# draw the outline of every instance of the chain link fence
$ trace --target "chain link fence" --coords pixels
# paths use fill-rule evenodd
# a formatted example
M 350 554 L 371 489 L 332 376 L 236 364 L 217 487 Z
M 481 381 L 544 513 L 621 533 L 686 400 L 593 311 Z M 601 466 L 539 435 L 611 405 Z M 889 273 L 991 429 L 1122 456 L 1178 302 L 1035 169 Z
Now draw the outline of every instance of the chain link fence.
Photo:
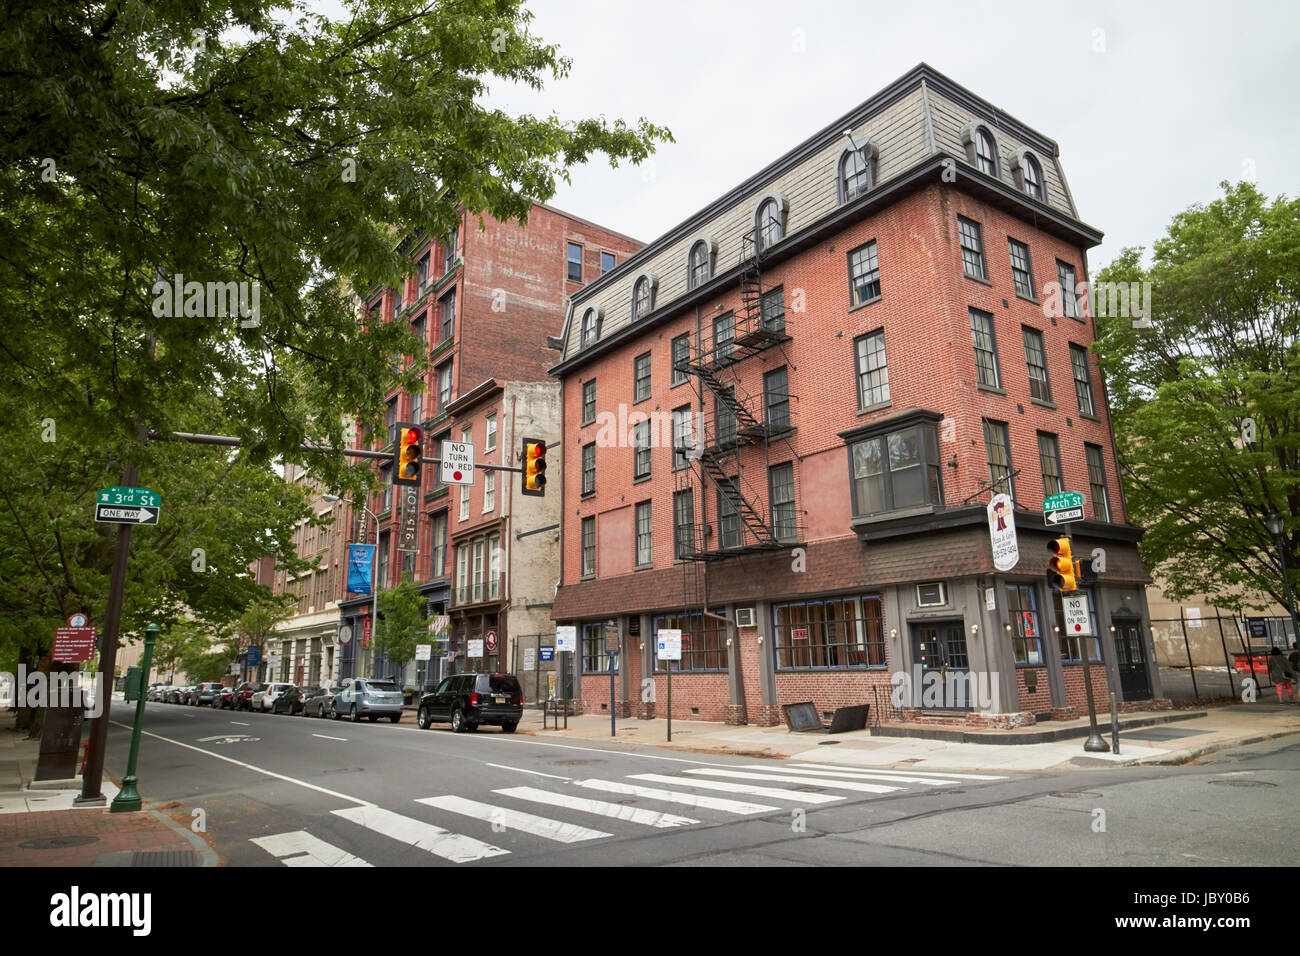
M 1295 638 L 1288 618 L 1242 618 L 1220 615 L 1209 617 L 1189 616 L 1184 612 L 1179 618 L 1151 619 L 1153 644 L 1164 696 L 1174 700 L 1213 700 L 1227 698 L 1237 699 L 1252 686 L 1260 697 L 1274 686 L 1268 674 L 1267 658 L 1275 645 L 1287 655 Z

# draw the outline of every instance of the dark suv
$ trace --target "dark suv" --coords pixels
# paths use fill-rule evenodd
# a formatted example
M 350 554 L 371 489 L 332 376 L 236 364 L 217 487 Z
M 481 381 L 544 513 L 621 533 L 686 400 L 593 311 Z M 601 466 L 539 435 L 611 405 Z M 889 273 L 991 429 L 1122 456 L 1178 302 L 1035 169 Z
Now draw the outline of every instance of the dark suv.
M 435 691 L 422 697 L 417 716 L 417 725 L 424 730 L 434 722 L 451 722 L 453 732 L 474 731 L 481 724 L 499 725 L 504 733 L 514 733 L 523 714 L 523 694 L 519 681 L 513 674 L 463 674 L 445 678 Z

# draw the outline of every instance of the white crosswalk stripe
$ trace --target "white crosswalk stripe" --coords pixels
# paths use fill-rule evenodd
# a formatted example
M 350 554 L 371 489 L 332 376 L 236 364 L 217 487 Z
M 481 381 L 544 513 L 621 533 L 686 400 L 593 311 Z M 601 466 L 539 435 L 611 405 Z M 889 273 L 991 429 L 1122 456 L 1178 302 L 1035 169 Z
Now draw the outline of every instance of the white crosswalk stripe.
M 982 780 L 996 781 L 1010 779 L 1005 776 L 970 773 L 958 771 L 952 772 L 942 772 L 911 770 L 901 770 L 848 766 L 836 769 L 848 775 L 881 775 L 902 777 L 941 778 L 959 781 Z M 820 769 L 832 769 L 828 764 L 800 763 L 790 766 Z
M 469 862 L 490 857 L 508 854 L 509 850 L 503 849 L 467 836 L 454 833 L 424 822 L 372 805 L 333 810 L 336 815 L 376 832 L 453 862 Z
M 893 792 L 901 788 L 875 784 L 805 777 L 791 774 L 762 773 L 716 769 L 687 769 L 685 773 L 741 779 L 762 780 L 799 783 L 799 784 L 877 794 Z
M 895 783 L 913 783 L 926 786 L 949 786 L 957 784 L 957 780 L 909 776 L 896 776 L 872 773 L 847 773 L 838 770 L 820 769 L 805 769 L 801 767 L 781 767 L 781 773 L 806 776 L 811 780 L 822 777 L 856 780 L 870 780 L 891 781 Z M 742 765 L 742 769 L 759 770 L 769 770 L 765 765 Z M 789 777 L 781 776 L 772 779 L 789 779 Z
M 780 808 L 765 805 L 648 787 L 644 787 L 599 779 L 573 781 L 576 785 L 604 791 L 687 805 L 693 807 L 745 815 L 776 811 Z
M 452 795 L 418 798 L 416 802 L 503 826 L 509 830 L 522 832 L 558 842 L 571 843 L 609 837 L 609 833 L 472 800 Z
M 292 867 L 372 867 L 369 863 L 304 831 L 299 830 L 249 840 L 280 860 L 284 865 Z
M 524 800 L 572 809 L 659 828 L 694 825 L 700 821 L 686 817 L 618 804 L 550 792 L 530 787 L 517 787 L 493 790 L 498 794 Z
M 771 798 L 811 804 L 824 804 L 840 801 L 846 798 L 838 795 L 805 793 L 779 788 L 765 787 L 741 783 L 691 779 L 658 774 L 632 774 L 628 778 L 648 782 L 663 783 L 722 792 Z

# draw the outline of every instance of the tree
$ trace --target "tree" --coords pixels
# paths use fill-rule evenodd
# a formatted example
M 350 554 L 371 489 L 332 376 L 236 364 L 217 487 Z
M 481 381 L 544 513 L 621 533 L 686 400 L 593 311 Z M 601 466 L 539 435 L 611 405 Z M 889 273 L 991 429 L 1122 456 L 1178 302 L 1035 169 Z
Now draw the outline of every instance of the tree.
M 262 598 L 251 604 L 237 622 L 236 627 L 239 639 L 231 650 L 230 660 L 235 660 L 243 649 L 249 646 L 257 646 L 262 648 L 262 661 L 266 658 L 265 648 L 267 641 L 274 633 L 277 626 L 294 615 L 296 609 L 291 595 L 283 594 L 277 596 Z
M 424 614 L 426 600 L 413 583 L 409 573 L 404 574 L 400 583 L 394 587 L 383 590 L 377 595 L 377 607 L 382 619 L 382 626 L 376 629 L 375 645 L 397 669 L 399 681 L 406 665 L 414 656 L 419 639 L 428 637 L 428 622 Z
M 180 667 L 182 661 L 210 651 L 210 640 L 194 622 L 182 620 L 161 631 L 155 645 L 153 660 L 155 665 L 160 672 L 166 670 L 172 677 Z
M 1300 203 L 1282 196 L 1271 202 L 1250 183 L 1224 184 L 1224 196 L 1207 205 L 1195 205 L 1174 218 L 1166 235 L 1155 242 L 1151 268 L 1141 266 L 1143 249 L 1127 249 L 1097 275 L 1097 282 L 1151 283 L 1150 327 L 1127 316 L 1098 316 L 1097 352 L 1109 386 L 1111 409 L 1131 521 L 1148 528 L 1140 548 L 1147 563 L 1164 577 L 1166 593 L 1176 600 L 1204 592 L 1217 604 L 1237 611 L 1250 602 L 1246 591 L 1267 593 L 1284 605 L 1281 562 L 1263 519 L 1272 510 L 1285 519 L 1284 546 L 1293 591 L 1300 582 Z

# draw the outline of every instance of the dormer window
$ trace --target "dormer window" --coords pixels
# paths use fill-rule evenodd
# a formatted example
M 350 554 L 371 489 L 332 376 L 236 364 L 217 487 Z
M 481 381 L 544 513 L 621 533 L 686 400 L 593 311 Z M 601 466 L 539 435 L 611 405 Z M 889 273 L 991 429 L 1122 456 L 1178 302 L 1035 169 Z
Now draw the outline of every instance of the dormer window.
M 976 130 L 975 141 L 976 165 L 979 170 L 993 177 L 997 177 L 996 151 L 993 139 L 987 129 L 981 127 Z
M 847 202 L 867 192 L 870 188 L 869 165 L 861 150 L 850 150 L 845 153 L 841 161 L 840 170 L 840 176 L 843 201 Z
M 1042 173 L 1035 157 L 1026 153 L 1021 163 L 1024 191 L 1032 197 L 1041 201 L 1044 199 Z
M 584 314 L 581 330 L 581 347 L 585 349 L 598 341 L 600 333 L 601 320 L 598 310 L 590 307 Z
M 633 304 L 633 319 L 637 320 L 649 314 L 653 308 L 653 286 L 649 276 L 643 275 L 637 279 L 634 289 Z
M 769 199 L 761 204 L 757 214 L 757 226 L 758 244 L 760 250 L 767 249 L 779 242 L 784 236 L 784 226 L 781 206 L 776 199 Z
M 711 275 L 710 249 L 706 241 L 700 240 L 692 247 L 689 258 L 689 288 L 696 288 L 702 285 L 710 279 Z

